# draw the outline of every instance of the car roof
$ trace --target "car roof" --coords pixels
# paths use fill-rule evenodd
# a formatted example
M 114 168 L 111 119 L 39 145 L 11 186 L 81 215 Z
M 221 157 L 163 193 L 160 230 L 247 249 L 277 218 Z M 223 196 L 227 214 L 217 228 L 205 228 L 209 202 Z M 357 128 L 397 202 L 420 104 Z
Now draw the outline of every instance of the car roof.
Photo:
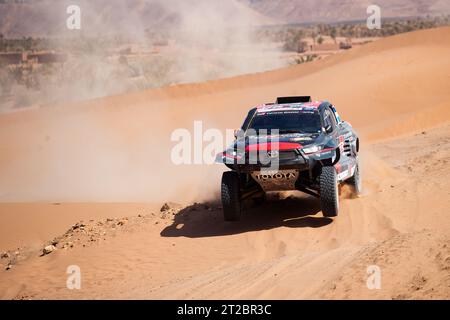
M 256 107 L 257 111 L 257 113 L 262 113 L 280 111 L 285 111 L 296 110 L 303 111 L 301 110 L 310 111 L 316 109 L 320 108 L 318 107 L 325 101 L 314 101 L 310 102 L 300 103 L 280 104 L 277 104 L 273 103 L 263 104 Z

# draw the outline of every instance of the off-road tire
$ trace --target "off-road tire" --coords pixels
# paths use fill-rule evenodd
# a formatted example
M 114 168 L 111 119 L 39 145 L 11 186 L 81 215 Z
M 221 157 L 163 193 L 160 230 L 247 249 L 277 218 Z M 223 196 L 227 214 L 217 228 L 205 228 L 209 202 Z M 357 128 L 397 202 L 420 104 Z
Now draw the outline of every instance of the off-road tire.
M 241 215 L 242 206 L 239 177 L 237 173 L 233 171 L 228 171 L 223 173 L 222 177 L 221 188 L 221 197 L 223 210 L 224 220 L 227 221 L 238 221 Z
M 339 195 L 337 179 L 337 174 L 334 166 L 323 166 L 320 176 L 320 199 L 322 212 L 325 217 L 337 217 L 339 210 Z

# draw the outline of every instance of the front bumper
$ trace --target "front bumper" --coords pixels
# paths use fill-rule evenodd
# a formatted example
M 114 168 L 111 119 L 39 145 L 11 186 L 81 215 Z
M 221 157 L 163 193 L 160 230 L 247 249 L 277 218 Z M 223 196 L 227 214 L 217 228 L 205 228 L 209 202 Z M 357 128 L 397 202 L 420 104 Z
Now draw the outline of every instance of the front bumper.
M 242 172 L 251 173 L 249 172 L 260 171 L 261 169 L 280 170 L 286 170 L 295 169 L 299 171 L 303 171 L 312 170 L 318 162 L 328 159 L 333 159 L 336 155 L 336 150 L 327 150 L 324 152 L 319 152 L 308 155 L 299 150 L 295 149 L 296 150 L 283 151 L 279 151 L 276 157 L 265 152 L 260 153 L 246 153 L 245 159 L 241 158 L 233 157 L 225 153 L 220 158 L 219 162 L 225 163 L 230 169 Z

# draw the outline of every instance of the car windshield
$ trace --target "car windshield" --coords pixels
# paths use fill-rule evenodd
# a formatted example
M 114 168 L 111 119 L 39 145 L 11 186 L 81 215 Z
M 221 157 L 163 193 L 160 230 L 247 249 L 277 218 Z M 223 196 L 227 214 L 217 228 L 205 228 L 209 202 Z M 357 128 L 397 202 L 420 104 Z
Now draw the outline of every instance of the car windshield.
M 280 133 L 321 133 L 321 121 L 318 112 L 290 111 L 288 112 L 273 112 L 256 114 L 252 120 L 248 128 L 258 131 L 264 129 L 271 130 L 278 129 Z

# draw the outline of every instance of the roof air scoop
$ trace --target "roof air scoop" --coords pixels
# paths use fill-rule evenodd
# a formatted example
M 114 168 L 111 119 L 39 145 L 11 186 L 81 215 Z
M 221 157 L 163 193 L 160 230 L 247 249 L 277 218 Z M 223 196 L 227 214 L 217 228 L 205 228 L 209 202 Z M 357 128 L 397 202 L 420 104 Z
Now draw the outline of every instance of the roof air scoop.
M 277 104 L 285 104 L 300 103 L 304 103 L 311 102 L 311 96 L 290 96 L 288 97 L 278 97 L 276 101 Z

